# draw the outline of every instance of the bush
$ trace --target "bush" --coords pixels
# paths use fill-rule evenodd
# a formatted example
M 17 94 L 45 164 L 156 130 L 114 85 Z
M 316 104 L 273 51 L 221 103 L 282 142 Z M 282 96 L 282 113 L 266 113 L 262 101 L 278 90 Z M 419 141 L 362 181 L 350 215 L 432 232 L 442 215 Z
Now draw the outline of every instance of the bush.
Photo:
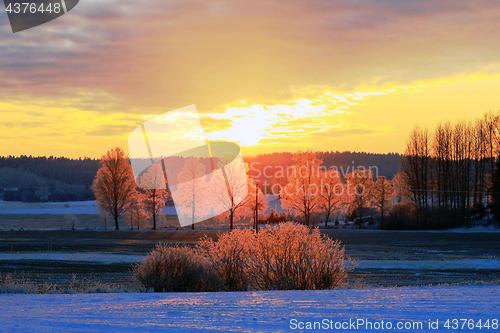
M 252 229 L 236 229 L 229 233 L 220 234 L 217 242 L 205 236 L 194 249 L 176 246 L 158 245 L 144 262 L 136 267 L 134 273 L 146 290 L 163 291 L 202 291 L 287 290 L 333 289 L 343 285 L 349 271 L 354 268 L 355 262 L 349 257 L 345 255 L 344 250 L 339 241 L 335 241 L 320 233 L 319 229 L 312 229 L 288 222 L 278 225 L 265 227 L 257 234 Z
M 349 257 L 345 255 L 344 250 L 339 241 L 335 241 L 320 233 L 319 229 L 309 229 L 304 226 L 291 223 L 283 224 L 263 229 L 256 237 L 256 246 L 252 248 L 249 266 L 250 273 L 255 288 L 263 290 L 289 290 L 332 289 L 343 285 L 348 272 L 356 265 Z
M 251 247 L 255 246 L 255 234 L 253 230 L 247 229 L 234 229 L 232 232 L 218 235 L 219 237 L 216 242 L 205 236 L 199 243 L 197 248 L 204 256 L 208 258 L 220 278 L 224 281 L 222 289 L 228 291 L 242 291 L 247 290 L 251 281 L 248 272 L 249 268 L 248 266 L 250 257 L 253 252 Z
M 78 279 L 74 273 L 73 278 L 69 283 L 62 283 L 58 284 L 47 281 L 40 282 L 31 280 L 21 275 L 9 273 L 5 274 L 5 275 L 0 272 L 0 294 L 4 293 L 13 294 L 63 294 L 86 293 L 105 293 L 128 292 L 136 292 L 138 288 L 131 285 L 119 285 L 106 283 L 102 283 L 98 280 L 86 279 Z
M 192 249 L 184 246 L 169 246 L 165 244 L 158 244 L 156 247 L 144 261 L 134 267 L 134 275 L 144 287 L 147 290 L 152 290 L 155 292 L 180 292 L 215 291 L 220 288 L 220 283 L 212 267 L 205 259 Z
M 220 236 L 217 242 L 205 237 L 198 246 L 204 255 L 208 257 L 221 279 L 225 281 L 224 290 L 251 290 L 332 289 L 343 285 L 348 272 L 356 265 L 344 252 L 344 248 L 340 246 L 340 242 L 329 239 L 326 235 L 322 235 L 318 229 L 311 230 L 304 226 L 288 222 L 274 226 L 264 228 L 256 235 L 253 230 L 235 230 Z

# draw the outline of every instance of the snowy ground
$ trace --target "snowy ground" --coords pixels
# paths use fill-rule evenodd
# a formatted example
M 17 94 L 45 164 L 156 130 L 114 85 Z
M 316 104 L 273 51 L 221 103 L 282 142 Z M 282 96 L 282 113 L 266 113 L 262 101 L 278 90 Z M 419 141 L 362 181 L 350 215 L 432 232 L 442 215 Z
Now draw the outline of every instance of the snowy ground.
M 95 201 L 58 202 L 38 203 L 31 203 L 7 201 L 0 201 L 0 214 L 72 214 L 76 215 L 85 214 L 99 214 L 96 206 Z M 278 197 L 273 195 L 266 195 L 266 199 L 269 205 L 268 212 L 272 209 L 278 212 L 282 210 Z M 171 206 L 163 207 L 163 211 L 168 215 L 175 215 L 176 213 L 175 207 Z
M 33 252 L 11 253 L 0 252 L 0 260 L 47 260 L 70 261 L 76 261 L 80 262 L 83 261 L 103 263 L 134 263 L 139 262 L 146 256 L 126 254 L 95 253 L 89 252 L 71 253 L 59 252 L 55 253 L 45 252 L 31 253 Z
M 57 215 L 72 214 L 76 215 L 85 214 L 99 214 L 98 210 L 94 201 L 61 202 L 39 203 L 9 202 L 11 201 L 0 201 L 0 214 L 59 214 Z M 175 207 L 169 206 L 164 208 L 163 211 L 168 215 L 176 215 Z
M 499 331 L 498 322 L 500 318 L 500 286 L 461 286 L 457 287 L 434 287 L 316 291 L 290 291 L 211 293 L 126 294 L 25 295 L 0 295 L 0 329 L 6 332 L 22 331 L 31 332 L 238 332 L 278 332 L 299 331 L 300 323 L 306 328 L 307 322 L 318 322 L 326 327 L 341 325 L 348 328 L 340 331 L 370 332 L 379 331 L 412 332 L 447 332 Z M 475 326 L 480 319 L 482 326 L 488 319 L 490 329 L 468 328 L 469 321 L 462 329 L 460 319 L 472 319 Z M 443 326 L 447 320 L 459 319 L 457 329 L 453 329 L 453 321 L 449 330 Z M 439 320 L 437 330 L 429 330 L 429 322 Z M 392 330 L 381 329 L 383 319 L 385 328 L 391 323 Z M 397 324 L 405 326 L 411 329 L 398 329 Z M 357 326 L 354 330 L 349 321 Z M 371 322 L 372 327 L 368 326 L 367 321 Z M 493 322 L 497 323 L 494 330 Z
M 372 268 L 387 269 L 431 270 L 435 271 L 446 270 L 473 269 L 500 269 L 500 260 L 482 259 L 473 259 L 471 260 L 377 260 L 358 260 L 358 267 L 366 269 Z M 140 262 L 146 256 L 127 254 L 116 254 L 93 252 L 70 253 L 60 252 L 53 253 L 49 252 L 18 252 L 10 253 L 0 252 L 0 260 L 47 260 L 70 261 L 85 261 L 101 263 L 133 263 Z

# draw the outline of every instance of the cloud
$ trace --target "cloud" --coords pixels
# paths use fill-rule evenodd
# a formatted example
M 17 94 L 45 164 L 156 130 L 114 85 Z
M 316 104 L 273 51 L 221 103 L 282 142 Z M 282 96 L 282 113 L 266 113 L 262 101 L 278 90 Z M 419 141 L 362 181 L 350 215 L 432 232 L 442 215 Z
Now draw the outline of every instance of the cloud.
M 497 3 L 490 1 L 473 3 L 462 1 L 286 1 L 216 1 L 209 4 L 202 1 L 99 1 L 83 1 L 70 13 L 60 19 L 19 34 L 13 34 L 7 29 L 0 33 L 0 71 L 4 80 L 0 84 L 2 95 L 20 94 L 71 95 L 82 89 L 98 91 L 115 97 L 125 105 L 174 108 L 194 103 L 205 109 L 244 97 L 283 97 L 280 93 L 290 88 L 325 84 L 350 90 L 363 83 L 383 84 L 387 83 L 408 84 L 419 80 L 473 72 L 486 63 L 494 62 L 500 49 L 496 36 L 500 23 L 497 19 L 500 9 Z
M 380 124 L 372 120 L 361 109 L 373 99 L 387 95 L 400 96 L 393 89 L 407 88 L 411 93 L 430 83 L 479 74 L 492 78 L 500 73 L 498 39 L 500 6 L 497 1 L 433 0 L 344 0 L 340 1 L 320 0 L 260 0 L 250 1 L 154 0 L 143 2 L 128 0 L 85 0 L 59 20 L 13 35 L 4 14 L 0 18 L 0 98 L 11 103 L 12 110 L 0 106 L 3 117 L 0 127 L 13 122 L 21 106 L 51 129 L 46 132 L 88 135 L 102 140 L 107 125 L 114 138 L 125 136 L 119 132 L 140 123 L 143 116 L 160 114 L 191 104 L 196 104 L 206 130 L 215 139 L 234 139 L 265 142 L 282 142 L 287 133 L 294 138 L 320 138 L 335 130 L 339 136 L 387 133 Z M 26 123 L 25 130 L 29 132 L 31 124 Z M 395 122 L 395 115 L 385 122 Z M 247 100 L 246 105 L 235 101 Z M 367 125 L 371 128 L 354 127 Z
M 95 129 L 91 130 L 87 132 L 87 135 L 90 136 L 110 137 L 123 136 L 128 134 L 134 129 L 134 125 L 122 125 L 104 124 L 106 125 L 102 125 Z

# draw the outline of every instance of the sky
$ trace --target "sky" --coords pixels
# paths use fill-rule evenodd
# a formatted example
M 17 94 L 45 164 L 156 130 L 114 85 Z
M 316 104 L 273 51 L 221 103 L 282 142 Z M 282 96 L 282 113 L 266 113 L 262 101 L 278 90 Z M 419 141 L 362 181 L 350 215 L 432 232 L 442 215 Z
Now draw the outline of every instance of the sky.
M 221 1 L 159 0 L 82 0 L 72 11 L 47 24 L 13 34 L 5 10 L 0 12 L 0 155 L 65 156 L 75 158 L 87 156 L 98 158 L 114 147 L 127 148 L 128 136 L 134 129 L 153 116 L 195 104 L 208 140 L 231 141 L 241 145 L 244 155 L 301 150 L 326 151 L 404 152 L 411 129 L 417 124 L 432 130 L 439 122 L 463 120 L 472 121 L 487 112 L 500 110 L 500 5 L 499 1 L 425 0 L 286 0 Z

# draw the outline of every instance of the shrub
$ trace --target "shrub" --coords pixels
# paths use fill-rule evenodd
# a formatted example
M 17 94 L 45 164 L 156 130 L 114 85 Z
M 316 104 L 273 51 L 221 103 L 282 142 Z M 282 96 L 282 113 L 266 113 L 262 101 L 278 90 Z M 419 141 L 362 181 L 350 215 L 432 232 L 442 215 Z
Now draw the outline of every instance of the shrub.
M 22 276 L 18 276 L 17 274 L 8 273 L 4 275 L 0 271 L 0 294 L 4 293 L 15 294 L 62 294 L 87 293 L 134 292 L 138 290 L 135 286 L 119 285 L 115 285 L 106 283 L 102 283 L 98 280 L 86 279 L 78 279 L 74 273 L 73 278 L 69 283 L 64 283 L 58 284 L 47 281 L 40 282 L 31 280 Z
M 184 246 L 169 246 L 165 244 L 158 244 L 156 247 L 144 261 L 134 267 L 134 275 L 144 287 L 147 290 L 152 290 L 156 292 L 178 292 L 215 291 L 220 288 L 220 283 L 211 265 L 209 265 L 205 258 L 192 249 Z
M 248 272 L 248 268 L 249 258 L 252 252 L 251 249 L 255 244 L 255 235 L 252 229 L 236 229 L 231 232 L 217 235 L 220 236 L 216 242 L 206 236 L 199 243 L 197 248 L 202 254 L 208 258 L 220 278 L 224 281 L 222 289 L 228 291 L 242 291 L 247 290 L 251 281 Z
M 355 264 L 352 259 L 345 255 L 344 250 L 339 241 L 335 241 L 320 233 L 319 229 L 309 229 L 303 225 L 299 225 L 288 222 L 280 225 L 265 228 L 256 236 L 256 245 L 252 250 L 249 266 L 250 274 L 256 289 L 269 290 L 283 290 L 298 289 L 302 290 L 317 289 L 332 289 L 343 285 L 348 272 L 354 268 Z
M 349 271 L 354 268 L 355 262 L 349 257 L 345 255 L 344 250 L 339 241 L 335 241 L 320 233 L 319 229 L 310 229 L 305 226 L 288 222 L 277 225 L 264 227 L 258 234 L 250 229 L 236 229 L 229 233 L 219 234 L 217 242 L 205 236 L 194 249 L 179 246 L 171 247 L 164 245 L 158 245 L 144 262 L 136 267 L 134 273 L 146 290 L 152 290 L 156 292 L 171 291 L 213 291 L 217 290 L 232 291 L 254 290 L 333 289 L 343 285 Z

